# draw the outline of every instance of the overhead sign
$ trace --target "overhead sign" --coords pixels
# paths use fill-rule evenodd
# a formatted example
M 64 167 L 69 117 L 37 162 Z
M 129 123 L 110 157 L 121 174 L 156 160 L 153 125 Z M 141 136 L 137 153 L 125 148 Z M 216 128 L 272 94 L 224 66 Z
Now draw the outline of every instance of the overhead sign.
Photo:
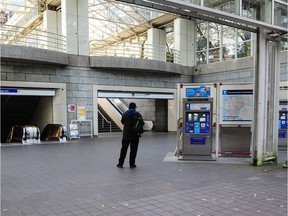
M 173 93 L 160 93 L 142 92 L 124 92 L 118 91 L 120 92 L 114 91 L 110 91 L 112 92 L 106 91 L 98 91 L 98 98 L 130 98 L 149 99 L 174 99 L 174 97 Z
M 20 96 L 18 95 L 25 96 L 55 96 L 55 90 L 47 89 L 32 89 L 34 88 L 29 89 L 13 88 L 0 88 L 0 95 L 9 95 Z

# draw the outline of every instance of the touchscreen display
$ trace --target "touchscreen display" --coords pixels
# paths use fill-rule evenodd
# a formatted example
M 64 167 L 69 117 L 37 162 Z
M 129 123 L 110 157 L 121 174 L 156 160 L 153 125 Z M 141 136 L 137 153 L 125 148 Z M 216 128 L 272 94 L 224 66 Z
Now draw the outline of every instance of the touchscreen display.
M 201 134 L 205 134 L 210 133 L 210 112 L 186 112 L 185 133 Z

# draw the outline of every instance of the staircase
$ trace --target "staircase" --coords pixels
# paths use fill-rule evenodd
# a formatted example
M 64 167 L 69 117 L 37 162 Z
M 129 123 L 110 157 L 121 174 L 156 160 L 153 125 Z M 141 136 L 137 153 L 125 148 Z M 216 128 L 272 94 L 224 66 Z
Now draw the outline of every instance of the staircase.
M 102 108 L 103 107 L 98 106 L 98 111 L 99 109 L 98 116 L 98 132 L 101 133 L 108 132 L 121 132 L 121 130 L 115 123 Z M 111 131 L 110 130 L 110 123 L 111 125 Z

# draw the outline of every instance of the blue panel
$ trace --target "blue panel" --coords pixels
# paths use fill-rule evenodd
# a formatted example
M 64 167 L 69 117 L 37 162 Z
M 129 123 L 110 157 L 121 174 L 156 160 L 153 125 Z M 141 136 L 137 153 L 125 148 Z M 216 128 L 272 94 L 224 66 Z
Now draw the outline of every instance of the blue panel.
M 211 93 L 210 87 L 202 86 L 201 87 L 197 88 L 199 87 L 191 88 L 186 88 L 186 97 L 210 97 Z
M 278 132 L 278 138 L 286 138 L 286 132 L 285 131 L 283 132 Z
M 194 125 L 194 132 L 195 134 L 199 134 L 200 132 L 200 122 L 195 122 Z
M 205 145 L 206 143 L 206 138 L 204 137 L 190 137 L 190 144 L 193 145 Z
M 5 93 L 17 93 L 17 89 L 1 88 L 0 91 L 0 92 Z
M 288 129 L 288 112 L 286 111 L 280 111 L 279 113 L 278 128 L 279 129 Z

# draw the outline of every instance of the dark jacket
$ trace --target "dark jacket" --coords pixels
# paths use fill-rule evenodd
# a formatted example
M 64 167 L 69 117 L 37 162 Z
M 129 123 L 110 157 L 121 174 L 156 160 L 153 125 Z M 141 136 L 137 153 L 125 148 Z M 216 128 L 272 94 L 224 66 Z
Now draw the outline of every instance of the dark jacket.
M 124 126 L 123 131 L 123 139 L 128 140 L 134 139 L 140 137 L 135 137 L 135 134 L 132 133 L 132 128 L 135 117 L 139 116 L 142 120 L 142 125 L 144 125 L 144 122 L 142 118 L 141 114 L 134 109 L 128 109 L 122 116 L 122 117 L 121 121 Z

